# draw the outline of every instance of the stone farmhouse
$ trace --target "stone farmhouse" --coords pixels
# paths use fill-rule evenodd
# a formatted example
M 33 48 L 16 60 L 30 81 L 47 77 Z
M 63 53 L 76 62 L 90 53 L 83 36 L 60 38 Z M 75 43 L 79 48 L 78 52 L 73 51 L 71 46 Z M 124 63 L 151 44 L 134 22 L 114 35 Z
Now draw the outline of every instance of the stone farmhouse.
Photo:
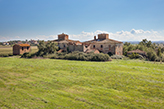
M 98 38 L 97 39 L 95 35 L 93 40 L 83 42 L 83 43 L 77 40 L 78 41 L 72 40 L 70 40 L 68 35 L 63 33 L 59 35 L 58 34 L 58 39 L 54 40 L 54 42 L 58 43 L 58 45 L 61 51 L 62 50 L 71 52 L 74 51 L 79 51 L 87 53 L 92 52 L 97 53 L 101 52 L 105 53 L 109 53 L 109 52 L 113 54 L 120 55 L 124 54 L 123 53 L 123 42 L 117 41 L 109 38 L 109 34 L 104 34 L 106 33 L 100 34 L 98 34 Z
M 15 44 L 13 47 L 13 55 L 17 55 L 27 53 L 25 52 L 30 52 L 30 48 L 31 49 L 29 44 Z

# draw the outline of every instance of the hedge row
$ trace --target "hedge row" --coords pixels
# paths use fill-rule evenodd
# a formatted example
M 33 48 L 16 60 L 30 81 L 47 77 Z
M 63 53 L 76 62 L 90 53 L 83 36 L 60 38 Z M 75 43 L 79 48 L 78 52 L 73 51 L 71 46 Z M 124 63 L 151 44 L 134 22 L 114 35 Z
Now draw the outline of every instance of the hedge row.
M 6 57 L 13 56 L 13 54 L 0 54 L 0 57 Z
M 63 53 L 59 53 L 49 54 L 41 56 L 41 57 L 55 59 L 62 59 L 75 60 L 90 61 L 108 61 L 112 59 L 109 57 L 109 55 L 101 53 L 97 54 L 91 53 L 87 54 L 82 52 L 73 52 L 71 53 L 67 53 L 69 54 Z M 38 53 L 32 54 L 28 53 L 24 53 L 22 56 L 22 58 L 32 58 L 36 56 L 38 57 L 39 55 L 36 54 Z

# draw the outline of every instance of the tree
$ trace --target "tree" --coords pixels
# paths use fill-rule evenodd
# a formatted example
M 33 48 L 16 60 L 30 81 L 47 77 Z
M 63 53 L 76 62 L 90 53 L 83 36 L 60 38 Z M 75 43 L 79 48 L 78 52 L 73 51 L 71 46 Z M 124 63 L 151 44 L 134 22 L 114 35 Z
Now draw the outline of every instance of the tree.
M 133 45 L 131 45 L 128 47 L 128 51 L 131 51 L 135 49 Z
M 157 54 L 160 58 L 162 56 L 161 49 L 159 46 L 157 53 Z
M 127 46 L 123 46 L 123 53 L 126 57 L 127 54 L 128 48 Z
M 125 41 L 124 46 L 128 46 L 132 44 L 127 42 L 126 42 Z
M 155 61 L 157 59 L 157 55 L 156 55 L 155 51 L 148 51 L 147 54 L 148 59 L 151 61 Z
M 38 47 L 39 51 L 38 49 L 38 54 L 41 55 L 47 54 L 51 54 L 58 50 L 58 47 L 56 43 L 49 41 L 48 42 L 40 41 Z
M 37 46 L 39 50 L 40 51 L 44 51 L 46 49 L 46 45 L 44 41 L 39 41 L 39 44 Z
M 52 53 L 53 53 L 58 50 L 58 47 L 56 43 L 49 41 L 48 41 L 46 45 L 46 52 L 51 54 Z
M 145 45 L 147 46 L 148 41 L 146 40 L 148 39 L 144 39 L 138 44 L 146 46 Z
M 164 53 L 164 46 L 161 50 L 162 53 Z
M 143 51 L 144 50 L 144 46 L 142 45 L 139 47 L 140 48 L 138 49 Z
M 147 47 L 151 47 L 152 43 L 153 42 L 149 41 L 147 43 Z

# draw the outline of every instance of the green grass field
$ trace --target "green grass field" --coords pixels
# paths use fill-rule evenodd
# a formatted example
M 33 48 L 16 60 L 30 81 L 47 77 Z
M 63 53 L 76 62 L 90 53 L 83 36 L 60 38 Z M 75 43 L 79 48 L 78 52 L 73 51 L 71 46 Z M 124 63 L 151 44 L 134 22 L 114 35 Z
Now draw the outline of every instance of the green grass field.
M 12 54 L 13 52 L 13 48 L 9 46 L 0 46 L 0 54 Z M 38 50 L 37 46 L 31 46 L 31 53 L 37 52 Z
M 19 109 L 28 108 L 34 109 L 43 108 L 68 108 L 72 109 L 74 108 L 78 109 L 83 108 L 95 108 L 122 109 L 126 108 L 133 109 L 164 109 L 164 64 L 143 61 L 135 60 L 114 60 L 110 62 L 96 62 L 74 61 L 63 60 L 47 59 L 25 59 L 9 57 L 7 58 L 0 58 L 0 108 L 21 108 Z

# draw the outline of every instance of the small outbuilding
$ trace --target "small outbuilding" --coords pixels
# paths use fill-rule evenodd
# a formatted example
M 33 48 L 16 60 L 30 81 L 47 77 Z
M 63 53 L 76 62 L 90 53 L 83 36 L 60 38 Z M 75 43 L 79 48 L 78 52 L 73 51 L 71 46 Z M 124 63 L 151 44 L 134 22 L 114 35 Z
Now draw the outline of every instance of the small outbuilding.
M 17 55 L 27 53 L 25 52 L 30 52 L 31 49 L 29 44 L 15 44 L 13 47 L 13 55 Z
M 142 51 L 138 49 L 130 51 L 129 52 L 128 50 L 127 55 L 131 55 L 131 54 L 135 53 L 139 54 L 143 56 L 146 56 L 146 52 L 144 51 Z

